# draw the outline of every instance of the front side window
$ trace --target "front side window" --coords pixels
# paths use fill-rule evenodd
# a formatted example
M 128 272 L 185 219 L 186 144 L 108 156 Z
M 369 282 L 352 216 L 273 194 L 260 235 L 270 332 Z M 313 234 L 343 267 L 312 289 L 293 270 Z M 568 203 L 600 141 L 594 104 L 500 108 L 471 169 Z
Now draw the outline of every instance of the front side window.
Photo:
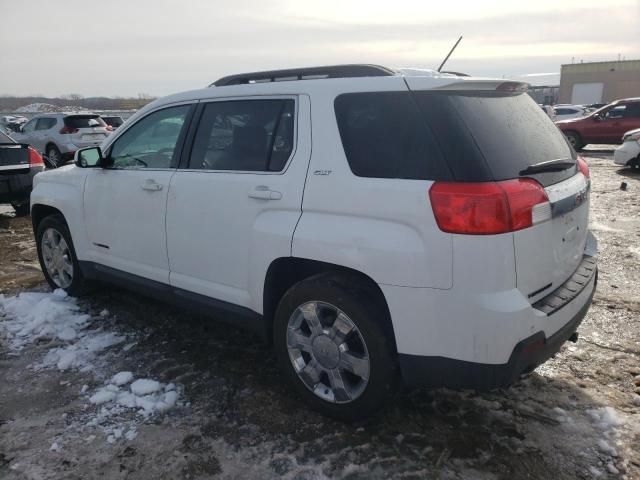
M 51 128 L 56 125 L 57 121 L 56 118 L 40 118 L 39 120 L 38 118 L 35 128 L 35 130 L 46 130 Z
M 294 133 L 295 101 L 288 99 L 270 99 L 268 100 L 248 100 L 226 101 L 208 103 L 205 107 L 197 130 L 189 163 L 190 169 L 249 171 L 267 171 L 278 172 L 283 170 L 293 150 L 294 142 Z
M 37 119 L 33 119 L 24 125 L 23 129 L 22 129 L 24 133 L 29 133 L 33 131 L 38 120 Z
M 112 168 L 151 168 L 158 169 L 171 168 L 177 158 L 176 146 L 190 108 L 188 104 L 160 110 L 150 114 L 134 124 L 121 136 L 112 145 L 109 157 Z
M 626 108 L 626 104 L 621 106 L 617 106 L 609 110 L 606 114 L 606 118 L 609 119 L 619 119 L 623 117 L 625 113 Z

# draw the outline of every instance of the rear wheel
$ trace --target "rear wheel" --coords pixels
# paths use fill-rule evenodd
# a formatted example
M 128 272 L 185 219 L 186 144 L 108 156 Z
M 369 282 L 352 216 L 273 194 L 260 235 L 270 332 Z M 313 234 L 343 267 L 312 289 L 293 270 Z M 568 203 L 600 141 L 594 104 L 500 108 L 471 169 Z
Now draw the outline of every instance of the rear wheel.
M 36 239 L 37 251 L 41 267 L 46 280 L 53 289 L 61 288 L 71 295 L 80 295 L 86 290 L 86 281 L 80 269 L 73 245 L 70 233 L 64 218 L 60 215 L 51 215 L 43 219 L 36 228 Z
M 46 154 L 50 168 L 56 168 L 60 166 L 62 162 L 62 156 L 58 148 L 54 145 L 49 145 L 46 150 Z
M 572 146 L 577 151 L 581 150 L 585 145 L 581 137 L 577 132 L 569 131 L 564 133 L 567 139 Z
M 381 407 L 393 389 L 397 378 L 397 368 L 390 328 L 386 328 L 386 311 L 377 300 L 379 294 L 371 289 L 360 287 L 345 277 L 329 274 L 321 274 L 298 283 L 287 292 L 279 304 L 275 317 L 274 342 L 280 366 L 287 380 L 306 402 L 321 413 L 343 420 L 355 420 L 369 415 Z

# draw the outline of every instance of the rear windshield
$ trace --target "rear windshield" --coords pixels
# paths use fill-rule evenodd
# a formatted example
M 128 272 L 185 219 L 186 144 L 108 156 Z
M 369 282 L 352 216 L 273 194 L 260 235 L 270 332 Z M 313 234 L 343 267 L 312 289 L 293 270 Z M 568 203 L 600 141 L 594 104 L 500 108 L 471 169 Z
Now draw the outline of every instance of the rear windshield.
M 106 127 L 104 120 L 97 115 L 75 115 L 73 116 L 68 116 L 64 118 L 64 123 L 66 127 L 73 128 L 83 128 L 102 127 Z
M 575 160 L 575 154 L 562 134 L 540 107 L 526 93 L 480 92 L 446 92 L 421 91 L 354 94 L 345 94 L 338 97 L 335 103 L 338 124 L 348 161 L 355 175 L 436 180 L 479 181 L 502 180 L 516 178 L 529 166 L 553 160 Z M 576 173 L 576 167 L 565 170 L 531 175 L 546 186 L 568 178 Z M 353 116 L 361 118 L 357 123 Z

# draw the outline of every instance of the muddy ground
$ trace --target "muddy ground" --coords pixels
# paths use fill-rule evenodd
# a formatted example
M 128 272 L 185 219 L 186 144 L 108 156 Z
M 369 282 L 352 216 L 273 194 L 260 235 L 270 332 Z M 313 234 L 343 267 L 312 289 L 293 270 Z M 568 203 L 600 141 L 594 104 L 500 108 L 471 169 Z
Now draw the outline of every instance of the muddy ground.
M 557 356 L 511 389 L 484 394 L 446 391 L 401 391 L 380 415 L 352 426 L 335 422 L 308 410 L 285 386 L 277 370 L 272 352 L 259 341 L 243 332 L 123 291 L 107 288 L 81 300 L 81 306 L 102 329 L 117 332 L 128 340 L 102 352 L 93 371 L 35 367 L 52 347 L 51 341 L 37 342 L 15 352 L 0 333 L 0 479 L 70 479 L 279 478 L 306 479 L 327 478 L 372 479 L 380 478 L 545 479 L 640 478 L 640 377 L 640 338 L 640 174 L 612 165 L 610 148 L 585 151 L 593 181 L 591 226 L 599 241 L 600 280 L 594 303 L 582 326 L 578 344 L 567 344 Z M 114 374 L 123 370 L 178 386 L 181 401 L 168 412 L 145 417 L 126 411 L 99 424 L 94 421 L 101 408 L 88 402 L 88 396 Z M 27 290 L 48 291 L 38 267 L 29 218 L 14 218 L 10 208 L 0 215 L 0 289 L 8 296 Z M 136 438 L 108 438 L 109 424 L 136 425 Z

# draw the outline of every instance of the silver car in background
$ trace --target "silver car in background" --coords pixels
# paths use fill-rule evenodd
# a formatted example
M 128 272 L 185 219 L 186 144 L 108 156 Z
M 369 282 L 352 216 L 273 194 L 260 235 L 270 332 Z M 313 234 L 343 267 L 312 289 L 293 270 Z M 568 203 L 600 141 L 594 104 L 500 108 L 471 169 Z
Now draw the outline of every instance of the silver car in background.
M 12 136 L 17 142 L 26 143 L 32 146 L 38 151 L 44 154 L 49 167 L 58 167 L 68 160 L 72 159 L 75 151 L 82 148 L 100 145 L 105 138 L 113 131 L 98 114 L 87 112 L 79 113 L 47 113 L 36 115 Z

